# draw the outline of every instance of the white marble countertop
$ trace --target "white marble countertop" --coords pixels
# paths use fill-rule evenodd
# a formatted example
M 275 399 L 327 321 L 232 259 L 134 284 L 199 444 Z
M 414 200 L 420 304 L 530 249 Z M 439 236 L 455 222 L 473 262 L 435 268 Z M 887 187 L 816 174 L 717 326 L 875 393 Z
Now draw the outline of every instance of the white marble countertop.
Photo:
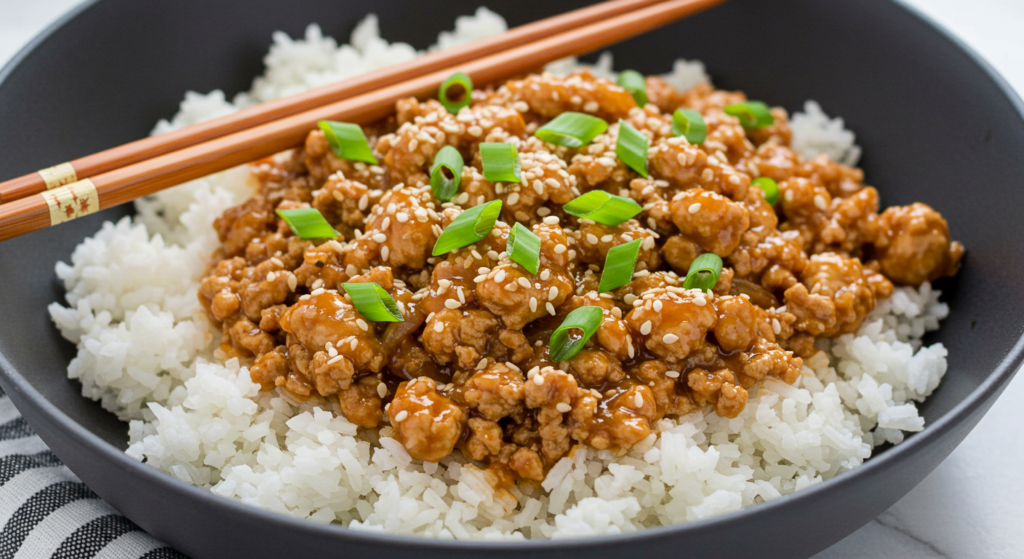
M 1005 443 L 1018 440 L 1018 426 L 1024 425 L 1024 408 L 1017 403 L 1024 400 L 1024 375 L 1020 375 L 1011 384 L 978 426 L 952 455 L 916 488 L 886 512 L 850 536 L 818 555 L 814 559 L 839 559 L 897 557 L 905 559 L 968 558 L 1008 559 L 1024 557 L 1024 483 L 1018 475 L 1024 460 L 1024 445 Z M 989 60 L 1020 93 L 1024 91 L 1024 0 L 905 0 L 957 34 Z M 0 64 L 4 63 L 33 36 L 81 0 L 0 0 Z

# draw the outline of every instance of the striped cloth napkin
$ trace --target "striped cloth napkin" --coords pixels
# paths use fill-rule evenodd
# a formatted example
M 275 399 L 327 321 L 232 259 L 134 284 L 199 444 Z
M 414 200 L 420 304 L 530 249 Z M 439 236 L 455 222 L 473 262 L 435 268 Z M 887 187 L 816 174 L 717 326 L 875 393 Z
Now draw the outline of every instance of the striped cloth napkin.
M 0 390 L 0 559 L 188 559 L 181 554 L 149 535 L 102 500 L 70 471 L 32 430 L 10 400 Z

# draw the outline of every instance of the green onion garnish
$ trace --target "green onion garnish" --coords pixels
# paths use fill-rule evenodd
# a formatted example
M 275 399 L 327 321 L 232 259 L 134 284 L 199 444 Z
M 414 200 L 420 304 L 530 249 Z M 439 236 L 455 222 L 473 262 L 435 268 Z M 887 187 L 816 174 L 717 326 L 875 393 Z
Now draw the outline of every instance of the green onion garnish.
M 332 152 L 339 158 L 373 164 L 378 164 L 378 160 L 374 156 L 362 128 L 357 124 L 329 121 L 319 121 L 318 125 L 325 134 Z
M 626 70 L 619 74 L 617 80 L 617 84 L 630 92 L 638 106 L 642 107 L 649 101 L 646 93 L 646 85 L 644 76 L 638 72 L 633 70 Z
M 578 197 L 563 206 L 564 211 L 579 218 L 589 219 L 602 224 L 612 226 L 618 225 L 632 218 L 643 210 L 642 206 L 630 198 L 613 195 L 601 190 L 593 190 Z
M 739 119 L 741 124 L 744 128 L 755 129 L 763 128 L 774 124 L 774 119 L 769 108 L 765 103 L 758 101 L 749 101 L 727 106 L 723 109 L 726 113 Z
M 430 179 L 431 188 L 436 198 L 443 202 L 448 202 L 458 190 L 464 165 L 463 157 L 458 150 L 451 146 L 446 146 L 439 151 L 435 157 Z
M 607 122 L 602 119 L 582 113 L 574 112 L 565 112 L 546 124 L 535 132 L 535 136 L 546 142 L 569 148 L 578 148 L 590 143 L 593 139 L 607 130 L 608 126 Z
M 506 252 L 510 259 L 521 265 L 533 274 L 537 274 L 539 269 L 540 238 L 536 235 L 527 227 L 520 223 L 516 222 L 511 230 L 507 241 Z
M 473 87 L 471 78 L 466 74 L 462 72 L 457 72 L 445 80 L 442 84 L 439 90 L 439 100 L 444 107 L 452 114 L 457 114 L 461 108 L 470 105 Z
M 712 289 L 717 283 L 720 274 L 722 269 L 722 259 L 718 256 L 712 253 L 704 253 L 696 258 L 691 265 L 689 269 L 683 285 L 684 289 L 698 289 L 705 291 Z
M 437 240 L 433 249 L 432 255 L 437 256 L 445 254 L 454 249 L 463 247 L 481 240 L 491 233 L 500 213 L 502 205 L 501 200 L 496 200 L 487 204 L 476 206 L 463 212 L 450 224 L 444 230 Z
M 404 322 L 404 316 L 394 300 L 381 286 L 373 282 L 369 283 L 343 283 L 342 286 L 351 299 L 357 310 L 367 319 L 377 322 Z
M 621 161 L 644 177 L 648 177 L 647 168 L 648 142 L 647 137 L 641 133 L 624 120 L 620 120 L 620 125 L 616 148 L 616 155 Z
M 487 142 L 479 144 L 484 177 L 491 182 L 521 182 L 521 170 L 520 159 L 515 145 L 508 143 L 492 143 Z
M 607 253 L 599 285 L 599 292 L 610 291 L 629 283 L 632 279 L 641 244 L 643 239 L 636 239 L 627 243 L 613 247 Z
M 285 221 L 293 232 L 301 239 L 318 239 L 339 237 L 339 233 L 331 227 L 320 211 L 314 208 L 276 210 L 277 214 Z
M 673 115 L 672 130 L 673 136 L 683 136 L 691 144 L 701 144 L 705 141 L 707 133 L 707 126 L 702 116 L 698 111 L 694 110 L 677 109 Z
M 752 185 L 758 185 L 762 190 L 766 200 L 770 205 L 774 206 L 778 200 L 779 190 L 776 181 L 768 177 L 760 177 L 752 181 Z
M 600 307 L 586 306 L 575 309 L 568 314 L 560 327 L 553 332 L 550 338 L 550 354 L 553 361 L 560 362 L 572 358 L 586 343 L 593 335 L 601 324 L 603 316 L 603 311 Z M 582 336 L 569 337 L 572 329 L 582 330 Z

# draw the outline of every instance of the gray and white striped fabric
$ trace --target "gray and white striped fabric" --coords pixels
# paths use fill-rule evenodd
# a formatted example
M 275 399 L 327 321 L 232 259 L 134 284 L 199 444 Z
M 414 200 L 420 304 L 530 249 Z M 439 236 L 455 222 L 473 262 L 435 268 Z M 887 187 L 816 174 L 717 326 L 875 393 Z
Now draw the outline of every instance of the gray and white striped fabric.
M 67 468 L 33 431 L 8 398 L 0 390 L 0 559 L 187 559 L 183 555 L 152 537 L 99 498 Z

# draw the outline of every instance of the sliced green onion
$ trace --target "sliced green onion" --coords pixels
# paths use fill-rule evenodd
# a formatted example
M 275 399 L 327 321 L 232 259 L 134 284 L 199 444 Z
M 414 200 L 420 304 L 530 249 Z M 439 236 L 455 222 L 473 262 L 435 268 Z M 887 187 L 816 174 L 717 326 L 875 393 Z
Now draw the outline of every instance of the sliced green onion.
M 318 125 L 325 134 L 332 152 L 339 158 L 363 162 L 371 164 L 378 164 L 378 160 L 374 156 L 362 128 L 357 124 L 329 121 L 319 121 Z
M 610 291 L 629 283 L 632 279 L 641 244 L 643 239 L 636 239 L 631 242 L 616 246 L 610 249 L 607 254 L 599 285 L 599 292 Z
M 744 128 L 755 129 L 763 128 L 774 124 L 774 119 L 769 108 L 765 103 L 758 101 L 749 101 L 727 106 L 723 109 L 726 113 L 739 119 L 741 124 Z
M 604 191 L 593 190 L 578 197 L 563 206 L 564 211 L 579 218 L 589 219 L 602 224 L 612 226 L 618 225 L 632 218 L 643 210 L 642 206 L 630 198 L 610 194 Z
M 620 125 L 616 148 L 616 155 L 621 161 L 644 177 L 648 176 L 647 170 L 648 138 L 624 120 L 620 120 Z
M 595 306 L 586 306 L 575 309 L 569 313 L 559 328 L 554 331 L 550 338 L 550 354 L 553 361 L 560 362 L 572 358 L 586 343 L 593 335 L 601 324 L 603 317 L 603 309 Z M 570 330 L 582 330 L 582 335 L 570 336 Z
M 689 269 L 683 285 L 684 289 L 698 289 L 705 291 L 712 289 L 717 284 L 722 268 L 722 259 L 718 256 L 712 253 L 704 253 L 696 258 L 691 265 Z
M 439 100 L 444 107 L 452 114 L 457 114 L 461 108 L 470 105 L 473 87 L 471 78 L 466 74 L 462 72 L 457 72 L 445 80 L 442 84 L 439 90 Z
M 560 115 L 537 130 L 534 135 L 546 142 L 569 148 L 578 148 L 590 143 L 593 139 L 607 130 L 608 124 L 604 120 L 587 114 L 575 112 L 565 112 Z
M 430 179 L 431 188 L 436 198 L 443 202 L 448 202 L 458 190 L 464 166 L 464 162 L 462 156 L 458 150 L 451 146 L 446 146 L 439 151 L 435 157 Z
M 768 177 L 760 177 L 752 181 L 752 185 L 760 186 L 764 194 L 766 201 L 773 206 L 778 202 L 779 190 L 776 181 Z
M 638 106 L 643 107 L 648 101 L 646 90 L 646 85 L 644 76 L 638 72 L 633 70 L 626 70 L 619 74 L 617 80 L 617 84 L 630 92 Z
M 484 177 L 491 182 L 521 182 L 521 170 L 520 159 L 515 145 L 508 143 L 494 143 L 487 142 L 479 144 Z
M 533 274 L 537 274 L 539 269 L 540 238 L 536 235 L 527 227 L 520 223 L 516 222 L 511 230 L 507 241 L 506 252 L 509 258 L 521 265 Z
M 487 204 L 476 206 L 463 212 L 448 225 L 437 240 L 432 252 L 433 256 L 443 255 L 454 249 L 463 247 L 481 240 L 491 233 L 500 213 L 502 205 L 501 200 L 496 200 Z
M 368 283 L 343 283 L 342 286 L 351 299 L 353 304 L 362 316 L 369 320 L 377 322 L 404 322 L 404 316 L 393 298 L 378 283 L 370 282 Z
M 339 233 L 331 227 L 320 211 L 314 208 L 276 210 L 277 214 L 286 222 L 295 235 L 303 239 L 317 239 L 338 237 Z
M 707 126 L 701 114 L 695 110 L 691 110 L 677 109 L 673 115 L 672 130 L 673 136 L 683 136 L 691 144 L 701 144 L 705 141 L 707 133 Z

